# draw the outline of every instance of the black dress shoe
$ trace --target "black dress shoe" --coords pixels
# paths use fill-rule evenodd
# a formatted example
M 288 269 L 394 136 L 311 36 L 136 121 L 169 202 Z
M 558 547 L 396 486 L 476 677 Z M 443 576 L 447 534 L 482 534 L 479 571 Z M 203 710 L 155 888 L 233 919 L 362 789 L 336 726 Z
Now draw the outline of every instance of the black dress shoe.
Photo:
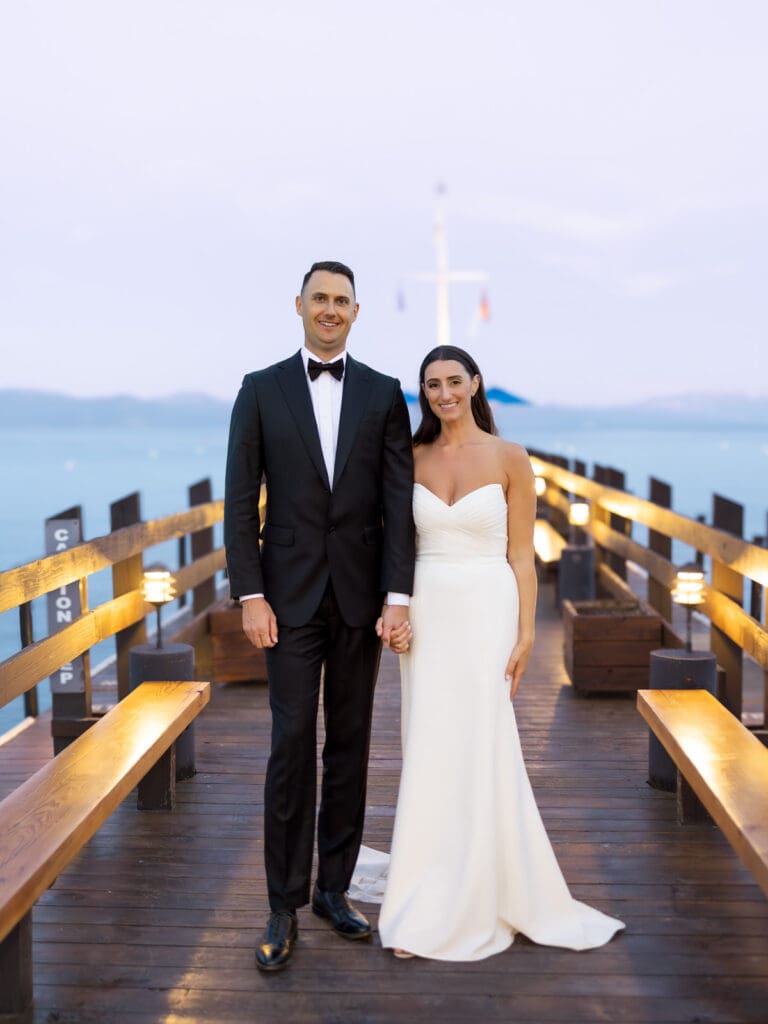
M 329 921 L 336 932 L 347 939 L 365 939 L 371 936 L 371 927 L 367 919 L 351 905 L 345 893 L 334 893 L 324 892 L 315 885 L 312 898 L 311 909 L 316 915 Z
M 261 944 L 256 950 L 256 966 L 263 971 L 279 971 L 286 966 L 292 952 L 293 945 L 297 937 L 298 928 L 296 914 L 286 911 L 271 912 Z

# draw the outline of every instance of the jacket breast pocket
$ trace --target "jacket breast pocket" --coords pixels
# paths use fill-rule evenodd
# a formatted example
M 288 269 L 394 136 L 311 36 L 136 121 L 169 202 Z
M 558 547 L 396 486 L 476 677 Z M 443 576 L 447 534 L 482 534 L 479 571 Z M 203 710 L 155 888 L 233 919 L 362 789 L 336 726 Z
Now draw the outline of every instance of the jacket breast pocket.
M 263 528 L 261 534 L 261 539 L 268 544 L 273 544 L 281 546 L 293 546 L 295 541 L 294 529 L 267 524 Z

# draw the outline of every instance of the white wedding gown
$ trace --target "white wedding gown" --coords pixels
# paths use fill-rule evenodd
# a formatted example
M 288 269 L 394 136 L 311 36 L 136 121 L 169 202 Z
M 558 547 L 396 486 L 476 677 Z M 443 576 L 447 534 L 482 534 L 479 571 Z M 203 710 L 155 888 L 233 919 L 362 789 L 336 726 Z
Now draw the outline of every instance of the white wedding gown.
M 507 505 L 502 487 L 496 483 L 477 488 L 450 507 L 420 483 L 414 488 L 414 513 L 418 538 L 416 572 L 410 616 L 414 636 L 409 653 L 401 658 L 403 764 L 390 859 L 371 849 L 362 849 L 349 895 L 372 901 L 386 882 L 379 924 L 382 946 L 402 948 L 423 957 L 452 961 L 475 961 L 507 949 L 518 930 L 537 943 L 581 950 L 605 944 L 624 924 L 572 898 L 545 831 L 525 769 L 505 669 L 516 639 L 519 601 L 516 578 L 507 561 Z

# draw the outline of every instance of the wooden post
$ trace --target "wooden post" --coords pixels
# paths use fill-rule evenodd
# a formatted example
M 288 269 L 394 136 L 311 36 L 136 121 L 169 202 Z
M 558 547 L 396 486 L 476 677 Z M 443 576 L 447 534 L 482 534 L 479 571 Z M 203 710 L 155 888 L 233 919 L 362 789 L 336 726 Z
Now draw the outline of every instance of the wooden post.
M 598 502 L 594 502 L 592 506 L 591 516 L 594 521 L 603 523 L 607 523 L 609 519 L 608 513 Z M 594 462 L 593 467 L 593 480 L 599 484 L 607 484 L 607 468 Z M 607 553 L 606 549 L 595 542 L 596 571 L 599 570 L 599 566 L 607 561 Z
M 756 581 L 752 580 L 750 590 L 750 615 L 759 622 L 762 622 L 763 614 L 762 610 L 763 606 L 763 586 Z M 760 536 L 754 536 L 752 543 L 761 547 L 766 547 L 766 537 Z
M 0 943 L 0 1021 L 26 1022 L 33 1003 L 32 940 L 32 915 L 30 910 Z
M 115 637 L 117 660 L 117 684 L 118 700 L 122 700 L 130 691 L 129 651 L 131 647 L 146 643 L 146 620 L 142 620 L 118 632 Z M 138 554 L 116 563 L 112 566 L 113 596 L 117 597 L 141 587 L 143 576 L 143 564 L 142 555 Z M 110 505 L 111 530 L 114 531 L 141 522 L 140 503 L 140 496 L 137 491 L 115 502 Z
M 19 619 L 21 647 L 26 648 L 34 642 L 31 602 L 27 602 L 19 606 Z M 37 717 L 39 713 L 39 707 L 37 685 L 35 685 L 24 693 L 24 704 L 25 716 Z
M 741 719 L 742 709 L 742 663 L 743 653 L 741 648 L 722 631 L 712 624 L 710 646 L 725 674 L 725 688 L 722 702 L 737 718 Z M 743 506 L 716 494 L 713 497 L 713 526 L 739 537 L 743 537 Z M 711 587 L 743 606 L 744 579 L 740 574 L 721 562 L 712 558 Z
M 178 565 L 179 569 L 183 568 L 187 563 L 187 558 L 186 554 L 187 548 L 186 541 L 187 537 L 184 535 L 178 538 Z M 187 603 L 187 596 L 186 592 L 183 592 L 177 597 L 179 609 L 185 607 Z
M 605 472 L 606 477 L 604 482 L 609 486 L 621 490 L 625 490 L 625 473 L 609 466 Z M 608 518 L 609 524 L 612 529 L 627 536 L 631 536 L 631 520 L 625 518 L 615 514 L 610 514 Z M 622 579 L 627 580 L 626 559 L 610 551 L 608 558 L 608 566 Z
M 588 534 L 580 527 L 573 527 L 571 535 L 571 543 L 578 545 L 586 544 L 588 539 Z M 574 474 L 581 476 L 586 477 L 586 462 L 574 458 L 572 465 L 572 470 Z M 580 495 L 577 500 L 583 500 Z
M 216 584 L 215 575 L 193 588 L 193 615 L 197 615 L 216 601 Z M 214 532 L 213 527 L 207 527 L 190 535 L 192 561 L 210 553 L 214 550 Z M 212 483 L 208 477 L 194 484 L 189 487 L 189 502 L 191 507 L 212 501 Z
M 695 563 L 703 570 L 705 569 L 705 556 L 702 551 L 696 550 L 694 556 Z M 706 524 L 706 518 L 704 514 L 700 514 L 695 517 L 697 522 L 702 524 Z
M 667 623 L 672 624 L 672 602 L 670 588 L 649 575 L 648 584 L 648 601 L 660 614 Z M 670 485 L 652 477 L 649 480 L 649 500 L 663 508 L 672 509 L 672 489 Z M 650 528 L 648 534 L 648 549 L 669 560 L 672 558 L 672 539 Z
M 137 806 L 139 810 L 173 810 L 175 806 L 176 760 L 176 743 L 173 743 L 169 749 L 163 754 L 159 758 L 138 785 Z
M 559 533 L 564 536 L 568 536 L 569 527 L 568 518 L 559 507 L 552 505 L 549 510 L 549 519 L 552 524 Z M 552 454 L 545 456 L 546 460 L 561 468 L 568 469 L 568 460 L 560 456 Z M 554 488 L 555 493 L 565 495 L 568 499 L 568 492 L 559 486 Z
M 543 496 L 537 496 L 536 507 L 536 517 L 544 519 L 551 522 L 551 510 L 547 500 L 546 490 Z M 537 449 L 531 448 L 527 449 L 530 458 L 537 458 L 543 461 L 548 461 L 548 456 Z

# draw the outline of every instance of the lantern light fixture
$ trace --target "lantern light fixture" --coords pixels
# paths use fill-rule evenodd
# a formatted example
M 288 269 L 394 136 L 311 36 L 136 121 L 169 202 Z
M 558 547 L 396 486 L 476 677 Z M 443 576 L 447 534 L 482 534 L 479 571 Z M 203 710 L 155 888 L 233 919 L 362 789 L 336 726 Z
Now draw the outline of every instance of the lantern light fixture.
M 141 589 L 144 600 L 155 607 L 157 619 L 157 637 L 156 646 L 159 650 L 162 646 L 162 641 L 160 611 L 161 607 L 176 598 L 175 579 L 167 567 L 160 563 L 154 563 L 145 569 Z
M 705 600 L 705 592 L 704 572 L 696 563 L 690 562 L 682 566 L 677 572 L 674 586 L 671 592 L 672 601 L 686 608 L 686 650 L 690 652 L 692 648 L 692 614 L 694 608 L 703 604 Z
M 583 527 L 587 525 L 589 521 L 590 511 L 589 504 L 585 502 L 572 502 L 569 507 L 569 522 L 572 526 Z

